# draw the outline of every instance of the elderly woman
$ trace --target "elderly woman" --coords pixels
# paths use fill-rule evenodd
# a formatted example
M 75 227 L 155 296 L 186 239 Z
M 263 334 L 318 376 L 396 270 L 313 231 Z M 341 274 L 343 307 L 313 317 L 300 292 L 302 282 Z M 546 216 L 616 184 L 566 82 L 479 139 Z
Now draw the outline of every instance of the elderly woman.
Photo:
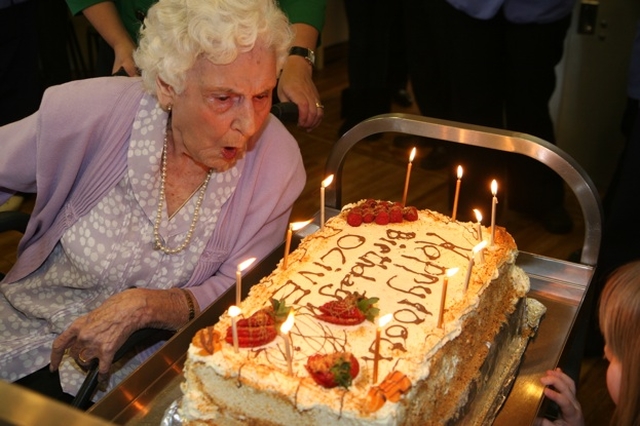
M 304 187 L 305 175 L 297 143 L 278 120 L 269 115 L 272 91 L 292 37 L 287 19 L 272 0 L 162 0 L 150 10 L 135 57 L 143 78 L 110 77 L 77 81 L 48 90 L 37 113 L 21 121 L 0 127 L 0 204 L 14 191 L 37 192 L 34 210 L 15 265 L 0 286 L 0 377 L 8 381 L 61 383 L 65 394 L 75 394 L 83 378 L 83 369 L 93 357 L 99 359 L 99 374 L 119 380 L 141 361 L 137 356 L 121 367 L 111 364 L 116 349 L 136 330 L 147 327 L 177 330 L 232 285 L 238 264 L 251 257 L 262 258 L 282 240 L 294 201 Z

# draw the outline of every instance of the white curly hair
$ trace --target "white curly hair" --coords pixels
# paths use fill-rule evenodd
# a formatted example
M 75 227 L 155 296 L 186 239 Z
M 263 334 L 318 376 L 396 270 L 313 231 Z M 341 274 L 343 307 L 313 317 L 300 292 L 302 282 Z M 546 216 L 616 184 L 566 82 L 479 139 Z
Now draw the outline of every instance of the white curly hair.
M 276 74 L 280 70 L 286 58 L 293 36 L 289 21 L 273 0 L 160 0 L 150 8 L 141 31 L 139 46 L 134 54 L 136 65 L 140 69 L 145 89 L 152 94 L 156 93 L 156 78 L 160 77 L 164 82 L 172 86 L 178 94 L 184 90 L 186 74 L 200 57 L 205 57 L 215 64 L 227 64 L 233 62 L 240 53 L 248 52 L 259 42 L 264 46 L 273 50 L 276 55 Z

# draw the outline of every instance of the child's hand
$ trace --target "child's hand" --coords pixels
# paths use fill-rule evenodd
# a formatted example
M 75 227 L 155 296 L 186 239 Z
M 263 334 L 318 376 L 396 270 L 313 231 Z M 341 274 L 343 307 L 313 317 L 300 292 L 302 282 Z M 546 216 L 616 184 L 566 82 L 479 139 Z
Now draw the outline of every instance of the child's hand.
M 576 397 L 576 387 L 574 381 L 568 376 L 562 372 L 560 368 L 547 371 L 546 376 L 540 378 L 541 383 L 545 385 L 544 394 L 546 397 L 557 403 L 561 411 L 560 418 L 552 422 L 546 419 L 542 419 L 542 426 L 584 426 L 584 419 L 581 407 Z

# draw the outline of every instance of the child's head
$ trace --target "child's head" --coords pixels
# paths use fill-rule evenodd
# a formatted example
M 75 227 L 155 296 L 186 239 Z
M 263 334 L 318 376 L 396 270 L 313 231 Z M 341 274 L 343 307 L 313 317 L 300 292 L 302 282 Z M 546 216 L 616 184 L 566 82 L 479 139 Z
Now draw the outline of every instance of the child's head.
M 627 425 L 637 424 L 640 420 L 640 261 L 634 261 L 620 267 L 610 276 L 600 297 L 599 316 L 600 327 L 605 339 L 605 354 L 611 363 L 607 373 L 607 385 L 612 398 L 617 405 L 616 412 L 612 424 Z

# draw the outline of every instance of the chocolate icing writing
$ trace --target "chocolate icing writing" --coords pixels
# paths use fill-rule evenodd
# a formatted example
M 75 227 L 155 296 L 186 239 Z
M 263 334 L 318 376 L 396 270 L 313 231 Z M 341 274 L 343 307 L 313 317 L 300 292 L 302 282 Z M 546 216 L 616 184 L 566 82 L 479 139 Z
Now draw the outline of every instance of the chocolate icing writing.
M 295 293 L 302 293 L 297 299 L 293 300 L 293 304 L 297 304 L 307 295 L 311 293 L 311 290 L 305 289 L 291 280 L 287 280 L 285 284 L 284 284 L 273 293 L 278 295 L 278 299 L 283 299 L 290 300 L 289 298 Z
M 414 311 L 410 309 L 401 309 L 393 313 L 394 320 L 400 323 L 409 324 L 416 324 L 414 325 L 420 324 L 425 321 L 424 318 L 419 318 L 418 314 Z M 430 315 L 432 313 L 427 313 Z
M 401 285 L 399 286 L 392 285 L 392 281 L 398 276 L 396 274 L 387 281 L 387 286 L 399 292 L 409 294 L 417 297 L 423 299 L 426 297 L 425 295 L 431 294 L 431 289 L 427 287 L 421 285 L 417 285 L 413 286 L 408 289 L 404 289 Z M 416 282 L 416 280 L 413 281 Z
M 379 254 L 372 251 L 370 251 L 359 257 L 358 260 L 351 269 L 351 273 L 353 276 L 362 278 L 366 280 L 372 281 L 376 282 L 375 276 L 369 276 L 365 275 L 367 269 L 379 267 L 386 270 L 387 266 L 384 264 L 391 262 L 391 258 L 384 256 L 380 256 Z
M 429 232 L 425 235 L 435 237 L 440 240 L 440 243 L 424 242 L 426 244 L 435 244 L 441 247 L 451 251 L 465 258 L 468 258 L 468 254 L 473 248 L 465 248 L 457 246 L 450 242 L 445 240 L 445 239 L 436 233 Z

